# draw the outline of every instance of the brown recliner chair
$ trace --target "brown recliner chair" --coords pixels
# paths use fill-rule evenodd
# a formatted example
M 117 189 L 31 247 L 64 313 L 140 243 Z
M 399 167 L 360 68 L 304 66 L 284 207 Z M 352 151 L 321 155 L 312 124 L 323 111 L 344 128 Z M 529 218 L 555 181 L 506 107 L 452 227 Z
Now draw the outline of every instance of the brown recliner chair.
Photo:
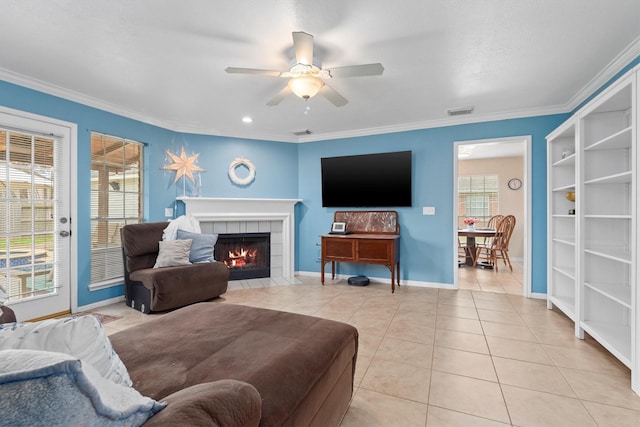
M 229 272 L 228 268 L 223 262 L 199 263 L 171 267 L 153 268 L 159 251 L 159 243 L 162 239 L 163 231 L 167 226 L 168 222 L 156 222 L 154 223 L 131 224 L 124 226 L 121 230 L 121 239 L 123 252 L 126 302 L 128 306 L 145 313 L 152 311 L 164 311 L 215 298 L 227 291 Z
M 7 323 L 11 323 L 16 322 L 16 318 L 15 314 L 12 309 L 6 306 L 0 305 L 0 324 Z

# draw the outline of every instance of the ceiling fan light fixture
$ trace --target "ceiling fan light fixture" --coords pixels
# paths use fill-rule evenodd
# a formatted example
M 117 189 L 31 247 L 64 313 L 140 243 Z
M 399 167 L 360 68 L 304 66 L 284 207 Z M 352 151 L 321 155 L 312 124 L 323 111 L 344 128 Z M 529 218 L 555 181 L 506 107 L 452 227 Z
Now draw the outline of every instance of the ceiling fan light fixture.
M 306 100 L 316 95 L 324 85 L 323 81 L 318 77 L 313 76 L 309 75 L 304 76 L 296 77 L 290 79 L 288 83 L 289 89 L 297 96 L 301 98 Z

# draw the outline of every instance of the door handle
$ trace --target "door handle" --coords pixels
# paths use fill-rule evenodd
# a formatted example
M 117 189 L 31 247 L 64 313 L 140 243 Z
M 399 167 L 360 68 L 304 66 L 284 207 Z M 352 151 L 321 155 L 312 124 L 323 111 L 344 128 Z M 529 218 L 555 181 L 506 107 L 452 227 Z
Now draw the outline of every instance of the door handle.
M 70 231 L 63 230 L 59 232 L 59 235 L 62 237 L 68 237 L 72 234 L 71 233 Z

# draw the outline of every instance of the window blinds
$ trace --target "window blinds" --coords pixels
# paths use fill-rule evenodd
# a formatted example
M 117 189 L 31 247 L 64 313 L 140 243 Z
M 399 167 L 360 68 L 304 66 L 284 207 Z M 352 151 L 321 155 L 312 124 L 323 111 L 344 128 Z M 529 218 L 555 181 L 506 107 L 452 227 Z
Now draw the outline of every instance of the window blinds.
M 92 132 L 91 139 L 91 285 L 106 284 L 122 280 L 123 274 L 123 267 L 120 237 L 120 229 L 126 224 L 143 222 L 143 197 L 142 174 L 143 144 L 130 140 Z

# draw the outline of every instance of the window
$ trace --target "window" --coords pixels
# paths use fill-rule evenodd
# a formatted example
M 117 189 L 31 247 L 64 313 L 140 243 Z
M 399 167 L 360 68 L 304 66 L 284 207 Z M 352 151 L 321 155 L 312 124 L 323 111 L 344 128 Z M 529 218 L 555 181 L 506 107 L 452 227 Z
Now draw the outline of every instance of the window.
M 54 165 L 54 158 L 58 160 L 60 140 L 54 137 L 35 134 L 25 130 L 0 129 L 0 219 L 0 303 L 5 298 L 12 302 L 35 296 L 51 295 L 57 291 L 54 283 L 54 268 L 59 248 L 56 244 L 54 215 L 59 211 L 60 192 L 54 192 L 54 185 L 60 185 L 59 176 Z
M 463 229 L 464 225 L 463 220 L 468 217 L 473 217 L 478 219 L 481 226 L 485 226 L 490 218 L 494 215 L 498 214 L 499 210 L 498 175 L 482 175 L 478 176 L 458 176 L 458 227 Z
M 120 229 L 126 224 L 143 222 L 143 197 L 142 174 L 143 145 L 138 142 L 92 132 L 91 137 L 91 282 L 93 289 L 122 281 L 123 267 L 120 237 Z

